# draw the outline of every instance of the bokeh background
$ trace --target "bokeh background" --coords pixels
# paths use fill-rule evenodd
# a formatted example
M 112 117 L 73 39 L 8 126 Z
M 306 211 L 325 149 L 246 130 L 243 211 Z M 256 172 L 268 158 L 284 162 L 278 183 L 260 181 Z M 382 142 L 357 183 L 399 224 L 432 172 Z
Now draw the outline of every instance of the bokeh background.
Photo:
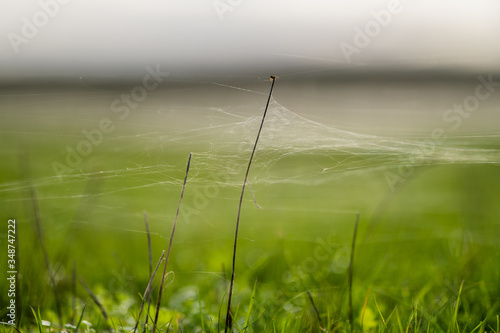
M 354 284 L 354 309 L 359 318 L 366 298 L 373 318 L 364 324 L 374 328 L 377 309 L 387 317 L 396 307 L 405 322 L 416 313 L 437 331 L 446 328 L 453 314 L 459 288 L 465 280 L 459 326 L 482 321 L 494 325 L 500 299 L 498 225 L 500 86 L 500 4 L 496 1 L 327 1 L 82 1 L 1 1 L 0 6 L 0 202 L 2 220 L 18 219 L 20 308 L 26 327 L 33 323 L 28 305 L 40 306 L 44 319 L 57 323 L 56 302 L 50 285 L 41 244 L 46 246 L 63 304 L 64 322 L 71 316 L 72 271 L 73 266 L 126 328 L 134 323 L 130 311 L 136 308 L 149 276 L 144 214 L 146 210 L 152 234 L 154 261 L 166 248 L 190 152 L 193 157 L 169 266 L 171 282 L 165 292 L 163 321 L 173 319 L 186 330 L 201 331 L 200 314 L 215 327 L 227 288 L 238 199 L 246 167 L 270 89 L 269 75 L 278 76 L 252 169 L 243 206 L 236 272 L 235 302 L 246 314 L 254 283 L 257 287 L 255 331 L 265 331 L 271 321 L 284 329 L 293 317 L 300 332 L 317 324 L 306 291 L 311 290 L 325 321 L 345 322 L 347 273 L 354 223 L 360 213 Z M 93 302 L 79 285 L 77 309 Z M 100 309 L 88 306 L 88 320 L 97 325 Z M 235 320 L 242 327 L 245 318 L 241 316 Z M 2 283 L 2 305 L 7 292 Z M 2 228 L 2 245 L 7 236 Z

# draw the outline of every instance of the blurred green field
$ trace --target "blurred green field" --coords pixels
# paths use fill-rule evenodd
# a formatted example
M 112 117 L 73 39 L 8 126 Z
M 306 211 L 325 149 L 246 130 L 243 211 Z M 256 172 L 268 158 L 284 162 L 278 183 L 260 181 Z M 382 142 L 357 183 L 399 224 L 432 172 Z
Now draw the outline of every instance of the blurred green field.
M 250 183 L 258 208 L 248 187 L 244 199 L 238 245 L 234 298 L 235 330 L 250 332 L 290 332 L 349 331 L 347 274 L 356 213 L 361 216 L 354 261 L 353 304 L 356 331 L 424 332 L 499 331 L 500 280 L 499 205 L 500 171 L 497 163 L 477 163 L 473 160 L 452 163 L 412 162 L 411 171 L 392 185 L 387 181 L 388 173 L 400 175 L 409 158 L 398 152 L 386 156 L 383 151 L 359 152 L 355 150 L 278 151 L 263 144 L 250 173 Z M 79 133 L 103 117 L 74 115 L 75 119 L 51 117 L 52 121 L 44 121 L 46 114 L 4 114 L 0 145 L 2 153 L 0 202 L 3 222 L 2 244 L 6 244 L 7 219 L 15 218 L 18 224 L 18 317 L 22 332 L 35 330 L 36 324 L 30 306 L 40 309 L 41 318 L 58 327 L 54 297 L 36 230 L 34 207 L 36 203 L 63 310 L 63 323 L 75 325 L 86 303 L 81 329 L 131 331 L 149 278 L 147 239 L 143 211 L 147 212 L 151 230 L 154 264 L 166 249 L 179 198 L 188 155 L 194 153 L 172 249 L 167 286 L 164 291 L 160 321 L 162 331 L 217 332 L 223 330 L 235 223 L 239 197 L 251 141 L 255 136 L 253 126 L 241 143 L 228 141 L 227 146 L 215 149 L 209 136 L 188 138 L 151 133 L 141 127 L 131 131 L 133 123 L 128 123 L 104 138 L 75 169 L 60 178 L 54 173 L 53 161 L 64 162 L 66 145 L 75 147 L 82 138 Z M 111 315 L 107 322 L 81 284 L 77 283 L 75 299 L 72 272 L 74 266 Z M 470 139 L 467 147 L 497 153 L 500 141 L 493 139 Z M 0 303 L 7 304 L 7 284 L 1 284 Z M 7 253 L 0 256 L 0 267 L 7 267 Z M 308 295 L 309 291 L 319 312 L 319 320 Z M 157 298 L 159 282 L 156 278 L 153 299 Z M 250 300 L 255 283 L 255 301 Z M 36 191 L 36 202 L 29 192 Z M 0 331 L 11 332 L 5 325 Z

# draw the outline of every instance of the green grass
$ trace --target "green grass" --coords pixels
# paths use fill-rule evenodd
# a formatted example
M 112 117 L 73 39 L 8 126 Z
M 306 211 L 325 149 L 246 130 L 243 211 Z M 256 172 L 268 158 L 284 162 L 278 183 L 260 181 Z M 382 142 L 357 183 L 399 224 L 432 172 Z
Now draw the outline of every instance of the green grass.
M 233 306 L 235 332 L 321 332 L 320 324 L 330 332 L 350 332 L 348 297 L 348 268 L 356 211 L 361 215 L 356 245 L 352 291 L 354 331 L 387 332 L 500 332 L 500 245 L 499 238 L 500 196 L 500 173 L 497 165 L 445 165 L 422 168 L 392 193 L 385 181 L 383 171 L 367 169 L 324 174 L 320 166 L 338 157 L 334 151 L 311 156 L 296 154 L 270 165 L 271 154 L 258 152 L 250 175 L 250 182 L 261 210 L 254 206 L 250 191 L 246 193 L 241 216 Z M 149 277 L 148 247 L 142 211 L 148 211 L 154 263 L 166 248 L 176 211 L 188 154 L 193 150 L 193 160 L 174 240 L 158 324 L 159 330 L 178 332 L 218 332 L 224 329 L 225 314 L 237 204 L 247 152 L 235 155 L 234 173 L 226 173 L 217 159 L 209 160 L 196 145 L 171 144 L 157 146 L 116 135 L 116 140 L 103 142 L 74 174 L 59 180 L 54 176 L 49 164 L 60 156 L 61 143 L 54 139 L 32 140 L 29 147 L 31 176 L 37 193 L 44 238 L 62 303 L 63 323 L 69 331 L 87 332 L 109 330 L 129 333 L 133 328 Z M 26 148 L 13 147 L 4 140 L 25 141 L 19 136 L 4 134 L 0 143 L 5 159 L 0 168 L 3 186 L 0 194 L 2 219 L 16 218 L 18 222 L 19 262 L 18 316 L 22 332 L 59 330 L 54 295 L 37 236 L 28 184 L 20 170 Z M 73 292 L 72 263 L 109 315 L 108 321 L 80 283 Z M 308 183 L 276 182 L 272 180 L 292 179 L 307 174 Z M 0 304 L 7 304 L 6 284 L 0 286 Z M 152 304 L 158 299 L 159 273 L 154 283 Z M 146 332 L 152 332 L 153 306 Z M 14 332 L 13 328 L 3 325 L 0 332 Z M 0 267 L 6 267 L 6 255 L 1 255 Z M 360 165 L 367 165 L 363 157 L 357 157 Z M 76 309 L 71 308 L 76 296 Z

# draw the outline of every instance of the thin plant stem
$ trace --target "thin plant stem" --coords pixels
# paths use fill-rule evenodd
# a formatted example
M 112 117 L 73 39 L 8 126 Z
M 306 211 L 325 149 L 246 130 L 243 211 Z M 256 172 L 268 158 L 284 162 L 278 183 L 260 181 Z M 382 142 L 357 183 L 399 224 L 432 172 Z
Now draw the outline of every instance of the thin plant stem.
M 153 271 L 152 247 L 151 237 L 148 220 L 148 216 L 146 211 L 144 211 L 144 217 L 145 225 L 147 236 L 148 247 L 149 261 L 149 274 L 150 278 L 151 278 Z M 146 327 L 148 323 L 149 317 L 150 306 L 151 304 L 152 293 L 149 293 L 148 297 L 148 301 L 147 314 L 145 322 Z
M 226 317 L 225 330 L 224 332 L 227 333 L 231 322 L 231 302 L 234 283 L 235 270 L 236 256 L 237 243 L 239 227 L 240 216 L 245 187 L 248 180 L 248 176 L 253 158 L 255 152 L 265 119 L 267 112 L 276 78 L 276 76 L 270 76 L 272 82 L 267 102 L 260 126 L 255 142 L 249 161 L 244 180 L 242 187 L 239 203 L 236 224 L 234 240 L 233 252 L 232 263 L 232 270 L 228 300 Z
M 54 275 L 55 275 L 51 265 L 47 249 L 44 240 L 42 225 L 36 192 L 33 186 L 30 188 L 31 200 L 33 205 L 33 209 L 35 217 L 35 222 L 37 234 L 44 258 L 45 263 L 46 267 L 49 277 L 51 285 L 53 289 L 56 307 L 56 309 L 60 327 L 63 325 L 61 305 L 57 289 L 57 287 Z
M 157 325 L 161 301 L 163 290 L 164 283 L 167 271 L 167 267 L 170 253 L 175 232 L 176 225 L 180 211 L 182 201 L 184 193 L 189 171 L 192 155 L 191 153 L 190 153 L 187 165 L 185 176 L 177 210 L 172 229 L 170 237 L 169 244 L 165 260 L 164 268 L 160 287 L 159 291 L 159 295 L 157 303 L 156 311 L 153 329 L 153 333 L 155 333 Z
M 155 276 L 158 269 L 163 259 L 165 254 L 165 250 L 163 250 L 155 269 L 151 275 L 147 286 L 142 298 L 142 300 L 139 312 L 136 323 L 134 328 L 133 333 L 135 333 L 139 324 L 140 318 L 141 317 L 144 306 L 145 300 L 147 296 L 147 295 L 151 293 L 151 288 L 154 276 Z
M 307 293 L 314 310 L 317 317 L 318 321 L 320 325 L 320 329 L 323 331 L 327 331 L 324 328 L 319 311 L 314 302 L 311 292 L 308 290 L 307 289 Z
M 80 283 L 84 288 L 87 292 L 88 294 L 100 310 L 106 322 L 108 322 L 109 318 L 109 316 L 106 310 L 103 305 L 98 298 L 92 291 L 83 278 L 84 277 L 79 276 L 79 279 Z

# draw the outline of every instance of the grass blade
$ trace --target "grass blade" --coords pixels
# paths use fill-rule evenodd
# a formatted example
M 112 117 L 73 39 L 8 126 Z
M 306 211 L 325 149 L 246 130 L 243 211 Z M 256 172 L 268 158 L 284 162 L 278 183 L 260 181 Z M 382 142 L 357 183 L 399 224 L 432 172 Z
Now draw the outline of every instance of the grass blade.
M 469 333 L 473 333 L 479 329 L 483 325 L 484 321 L 482 321 Z
M 133 332 L 135 333 L 139 324 L 139 323 L 142 313 L 144 306 L 145 300 L 148 295 L 151 291 L 152 282 L 155 275 L 163 259 L 165 254 L 165 250 L 163 250 L 159 260 L 153 273 L 151 276 L 145 291 L 143 295 L 141 304 L 139 312 L 135 326 Z
M 170 253 L 175 232 L 176 225 L 180 211 L 182 201 L 185 189 L 189 171 L 192 155 L 190 153 L 187 165 L 185 176 L 177 210 L 172 229 L 167 252 L 165 260 L 164 267 L 161 284 L 159 291 L 159 295 L 157 303 L 155 318 L 153 329 L 153 333 L 155 333 L 160 309 L 161 301 L 163 290 L 164 283 L 167 271 L 167 267 Z
M 42 322 L 39 310 L 39 307 L 38 309 L 38 313 L 30 306 L 31 309 L 37 323 L 37 326 L 39 333 L 43 333 Z
M 51 285 L 53 289 L 57 315 L 58 317 L 60 327 L 62 327 L 63 320 L 62 319 L 62 313 L 61 304 L 57 290 L 57 288 L 53 270 L 52 269 L 47 249 L 45 243 L 43 233 L 42 225 L 36 192 L 34 187 L 31 185 L 30 191 L 31 199 L 34 213 L 35 217 L 35 223 L 37 235 L 44 258 L 45 263 L 46 267 L 49 277 Z
M 354 259 L 355 245 L 356 243 L 357 233 L 360 215 L 361 214 L 357 213 L 354 228 L 351 250 L 350 261 L 348 275 L 348 279 L 349 301 L 349 320 L 351 328 L 351 333 L 353 332 L 354 328 L 354 318 L 352 302 L 352 285 L 353 281 Z
M 308 290 L 307 289 L 307 293 L 314 310 L 318 320 L 320 327 L 321 330 L 324 331 L 325 331 L 321 318 L 319 311 L 315 304 L 312 296 L 310 291 Z
M 386 321 L 381 311 L 377 301 L 376 298 L 375 293 L 374 295 L 374 299 L 376 307 L 380 317 L 381 317 L 384 327 L 388 332 L 390 330 L 388 329 Z
M 458 311 L 460 299 L 464 283 L 464 279 L 461 283 L 459 290 L 458 296 L 457 297 L 456 304 L 453 317 L 452 326 L 452 327 L 456 327 L 458 333 L 459 332 L 460 332 L 457 319 L 458 317 Z
M 103 305 L 99 300 L 98 298 L 92 291 L 85 282 L 85 280 L 80 275 L 79 280 L 81 284 L 87 292 L 96 305 L 97 305 L 101 312 L 106 322 L 108 321 L 109 317 L 107 312 Z
M 18 328 L 17 329 L 15 325 L 5 322 L 0 322 L 0 325 L 6 325 L 12 328 L 13 330 L 14 328 L 17 332 L 21 333 L 21 332 Z
M 395 309 L 396 317 L 396 321 L 398 325 L 399 331 L 402 332 L 404 331 L 401 320 L 401 317 L 400 316 L 398 307 L 396 305 Z
M 225 329 L 224 333 L 227 333 L 231 325 L 231 304 L 234 281 L 235 270 L 236 256 L 237 243 L 239 227 L 239 223 L 243 198 L 244 194 L 245 187 L 248 181 L 248 176 L 253 158 L 254 156 L 262 128 L 264 123 L 268 108 L 276 78 L 276 76 L 271 76 L 272 85 L 271 86 L 270 91 L 265 109 L 260 126 L 255 142 L 249 161 L 246 172 L 244 181 L 242 187 L 239 203 L 236 224 L 233 249 L 232 270 L 229 293 L 228 296 L 228 300 L 226 316 Z
M 76 326 L 74 333 L 78 332 L 78 330 L 80 326 L 83 319 L 84 313 L 86 309 L 86 305 L 87 307 L 86 303 L 84 306 L 78 322 Z
M 251 310 L 252 310 L 255 299 L 256 293 L 257 279 L 254 283 L 253 292 L 252 290 L 251 298 L 246 318 L 244 324 L 244 328 L 245 330 L 247 329 L 250 318 Z
M 198 302 L 200 314 L 201 323 L 202 327 L 202 332 L 206 332 L 204 323 L 204 319 L 203 314 L 201 300 L 200 293 L 198 290 Z
M 144 219 L 147 236 L 148 247 L 149 267 L 149 274 L 150 278 L 151 278 L 153 271 L 152 247 L 151 237 L 148 220 L 148 216 L 146 211 L 144 211 Z M 149 293 L 148 298 L 148 303 L 147 312 L 149 315 L 151 302 L 152 297 L 152 293 Z M 149 318 L 147 314 L 145 322 L 145 329 L 147 326 Z
M 367 306 L 368 301 L 370 293 L 370 288 L 368 288 L 365 298 L 364 303 L 362 309 L 360 321 L 361 331 L 363 331 L 364 317 Z M 351 327 L 352 329 L 352 326 Z

